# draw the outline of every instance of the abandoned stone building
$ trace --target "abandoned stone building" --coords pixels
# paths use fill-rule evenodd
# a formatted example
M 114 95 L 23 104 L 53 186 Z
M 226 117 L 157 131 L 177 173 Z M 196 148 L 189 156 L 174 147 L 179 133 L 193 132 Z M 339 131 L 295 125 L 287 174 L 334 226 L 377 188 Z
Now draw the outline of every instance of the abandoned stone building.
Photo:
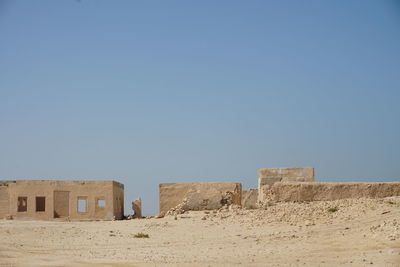
M 274 184 L 278 182 L 314 182 L 314 167 L 296 167 L 294 168 L 269 168 L 259 169 L 258 189 L 242 189 L 242 184 L 237 182 L 222 182 L 188 183 L 168 183 L 159 185 L 159 201 L 160 213 L 165 213 L 172 209 L 193 210 L 204 210 L 217 209 L 223 206 L 227 201 L 231 204 L 237 205 L 246 208 L 255 208 L 261 203 L 265 201 L 265 195 L 267 190 Z
M 319 182 L 315 182 L 314 167 L 294 167 L 290 168 L 263 168 L 258 170 L 258 189 L 242 189 L 241 183 L 235 182 L 180 183 L 159 184 L 160 215 L 169 212 L 175 213 L 190 210 L 204 210 L 217 209 L 222 207 L 226 204 L 232 204 L 251 209 L 275 202 L 298 202 L 309 201 L 334 200 L 348 198 L 380 198 L 400 195 L 400 182 L 343 182 L 339 183 Z
M 165 213 L 174 208 L 182 204 L 182 208 L 188 210 L 211 210 L 220 208 L 223 204 L 230 204 L 241 205 L 241 197 L 242 187 L 241 183 L 233 182 L 212 182 L 198 183 L 168 183 L 159 185 L 159 201 L 160 213 Z
M 0 181 L 0 218 L 10 216 L 14 218 L 27 219 L 36 219 L 47 220 L 58 219 L 81 220 L 103 220 L 122 219 L 124 214 L 124 185 L 115 181 L 67 181 L 45 180 L 18 180 L 16 181 Z

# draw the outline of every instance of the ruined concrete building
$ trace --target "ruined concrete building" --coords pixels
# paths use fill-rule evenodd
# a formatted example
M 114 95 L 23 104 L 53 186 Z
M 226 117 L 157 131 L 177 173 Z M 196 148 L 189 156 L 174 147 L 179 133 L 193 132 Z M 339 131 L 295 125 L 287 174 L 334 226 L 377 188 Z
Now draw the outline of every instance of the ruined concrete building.
M 54 219 L 85 220 L 103 220 L 122 219 L 124 214 L 124 185 L 114 181 L 66 181 L 44 180 L 18 180 L 16 181 L 0 181 L 0 218 L 10 216 L 14 218 L 50 220 Z
M 241 183 L 231 182 L 202 182 L 198 183 L 174 183 L 160 184 L 159 189 L 160 213 L 165 213 L 173 209 L 182 209 L 182 211 L 189 210 L 210 210 L 217 209 L 227 204 L 241 205 L 241 199 L 242 187 Z
M 207 210 L 220 208 L 226 204 L 232 204 L 248 208 L 256 208 L 261 203 L 265 201 L 265 196 L 268 189 L 276 182 L 314 182 L 314 168 L 310 167 L 299 167 L 295 168 L 273 168 L 259 169 L 259 185 L 258 189 L 252 189 L 242 190 L 242 183 L 232 182 L 179 183 L 159 184 L 160 214 L 170 211 L 177 212 L 181 212 L 185 210 Z
M 279 168 L 259 169 L 258 205 L 262 205 L 271 202 L 291 202 L 324 201 L 329 201 L 348 198 L 380 198 L 400 195 L 400 182 L 338 182 L 334 183 L 324 182 L 314 182 L 314 168 L 310 167 L 302 167 L 300 168 Z
M 242 184 L 233 182 L 181 183 L 160 184 L 160 213 L 170 212 L 175 213 L 183 212 L 187 210 L 202 210 L 217 209 L 227 204 L 232 204 L 251 209 L 267 205 L 271 202 L 297 202 L 310 201 L 333 200 L 348 198 L 379 198 L 400 195 L 400 182 L 350 183 L 339 183 L 315 182 L 314 171 L 314 167 L 295 167 L 293 168 L 263 168 L 258 170 L 258 189 L 242 189 Z

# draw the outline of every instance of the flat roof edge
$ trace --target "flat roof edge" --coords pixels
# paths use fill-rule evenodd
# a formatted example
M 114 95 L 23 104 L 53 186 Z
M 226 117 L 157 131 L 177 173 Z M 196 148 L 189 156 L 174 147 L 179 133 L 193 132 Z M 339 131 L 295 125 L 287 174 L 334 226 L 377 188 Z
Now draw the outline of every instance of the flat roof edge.
M 0 183 L 8 183 L 25 182 L 110 182 L 121 183 L 116 180 L 68 180 L 50 179 L 20 179 L 16 180 L 0 180 Z

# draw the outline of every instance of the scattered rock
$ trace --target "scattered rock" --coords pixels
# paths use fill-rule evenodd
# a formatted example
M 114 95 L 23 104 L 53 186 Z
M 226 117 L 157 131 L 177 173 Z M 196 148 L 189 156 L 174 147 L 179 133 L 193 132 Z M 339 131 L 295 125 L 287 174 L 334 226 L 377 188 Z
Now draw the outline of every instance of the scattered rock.
M 161 213 L 153 217 L 157 219 L 164 218 L 165 214 L 166 213 L 162 212 Z
M 305 221 L 305 226 L 311 226 L 315 224 L 311 221 L 309 220 L 308 220 Z
M 183 199 L 182 203 L 181 203 L 175 207 L 170 209 L 166 214 L 167 215 L 176 215 L 185 213 L 188 209 L 187 204 L 187 198 Z

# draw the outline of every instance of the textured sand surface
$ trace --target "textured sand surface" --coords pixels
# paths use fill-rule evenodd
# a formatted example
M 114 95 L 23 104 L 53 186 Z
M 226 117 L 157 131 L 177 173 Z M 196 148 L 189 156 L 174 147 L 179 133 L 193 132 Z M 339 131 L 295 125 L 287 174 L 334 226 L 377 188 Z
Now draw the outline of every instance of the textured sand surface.
M 282 203 L 267 207 L 263 210 L 250 210 L 238 209 L 204 212 L 191 212 L 179 215 L 156 219 L 127 220 L 123 221 L 61 222 L 0 220 L 0 266 L 165 266 L 230 266 L 234 265 L 253 266 L 400 266 L 400 196 L 381 199 L 355 199 L 306 203 Z M 137 232 L 149 233 L 150 238 L 134 238 Z M 328 211 L 329 208 L 338 208 L 335 212 Z

